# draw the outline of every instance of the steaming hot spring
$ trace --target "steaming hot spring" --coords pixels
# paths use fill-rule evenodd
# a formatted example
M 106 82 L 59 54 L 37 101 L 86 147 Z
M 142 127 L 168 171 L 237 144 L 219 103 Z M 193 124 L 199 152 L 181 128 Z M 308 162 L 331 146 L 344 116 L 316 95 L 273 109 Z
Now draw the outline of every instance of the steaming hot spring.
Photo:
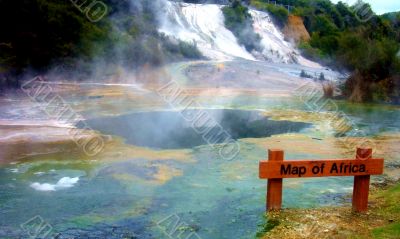
M 265 182 L 258 179 L 258 163 L 267 158 L 267 149 L 280 148 L 285 150 L 285 159 L 353 158 L 354 150 L 348 150 L 337 136 L 343 132 L 330 123 L 335 115 L 323 109 L 319 101 L 320 85 L 308 88 L 311 80 L 299 77 L 303 69 L 313 76 L 322 73 L 329 79 L 337 79 L 340 74 L 302 58 L 274 25 L 267 14 L 251 10 L 255 26 L 262 39 L 263 51 L 256 54 L 248 52 L 238 44 L 233 34 L 224 27 L 220 6 L 211 4 L 183 4 L 168 2 L 165 8 L 165 21 L 159 32 L 186 41 L 196 41 L 199 49 L 208 60 L 172 63 L 163 67 L 143 69 L 134 73 L 127 71 L 103 83 L 90 80 L 78 83 L 47 81 L 43 82 L 60 101 L 50 101 L 40 104 L 29 96 L 14 96 L 0 99 L 0 155 L 2 159 L 0 171 L 0 224 L 15 225 L 10 230 L 0 229 L 0 237 L 16 238 L 24 236 L 19 224 L 39 215 L 62 239 L 85 235 L 101 238 L 166 238 L 165 231 L 170 231 L 169 225 L 180 225 L 177 230 L 187 237 L 195 232 L 200 238 L 252 238 L 264 221 L 265 199 Z M 352 191 L 352 178 L 322 178 L 317 180 L 311 179 L 295 179 L 285 182 L 283 201 L 285 207 L 311 207 L 349 204 L 348 193 Z M 398 142 L 398 112 L 380 106 L 351 104 L 340 101 L 338 107 L 369 137 L 378 142 Z M 386 171 L 388 175 L 399 175 L 395 167 Z M 93 137 L 102 141 L 94 145 L 88 143 Z M 220 152 L 235 152 L 228 157 Z

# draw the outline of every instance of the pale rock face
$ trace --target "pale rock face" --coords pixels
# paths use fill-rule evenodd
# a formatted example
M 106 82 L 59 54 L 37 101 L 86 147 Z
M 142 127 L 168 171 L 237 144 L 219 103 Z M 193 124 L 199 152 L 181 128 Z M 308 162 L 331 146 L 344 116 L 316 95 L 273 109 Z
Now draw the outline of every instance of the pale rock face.
M 261 36 L 261 43 L 264 48 L 262 54 L 269 60 L 273 62 L 280 63 L 296 63 L 298 54 L 295 50 L 290 43 L 284 40 L 284 36 L 273 23 L 271 18 L 268 13 L 263 12 L 254 10 L 249 10 L 254 22 L 253 27 L 255 32 Z
M 175 37 L 186 42 L 195 42 L 198 48 L 204 56 L 214 60 L 229 60 L 235 58 L 241 58 L 250 60 L 254 60 L 254 58 L 250 53 L 246 51 L 244 47 L 239 45 L 235 37 L 232 32 L 225 28 L 223 14 L 221 10 L 221 6 L 212 4 L 193 4 L 166 2 L 165 7 L 165 14 L 161 20 L 160 18 L 161 26 L 159 31 L 169 36 Z
M 159 31 L 168 36 L 187 42 L 196 44 L 198 48 L 204 56 L 210 59 L 219 61 L 230 60 L 237 58 L 249 60 L 262 60 L 277 63 L 293 63 L 316 68 L 322 68 L 319 64 L 312 62 L 301 57 L 297 49 L 290 43 L 286 41 L 283 34 L 273 23 L 268 13 L 254 10 L 249 11 L 254 20 L 253 27 L 254 31 L 261 36 L 261 44 L 263 48 L 262 52 L 248 52 L 238 41 L 231 31 L 226 28 L 224 24 L 224 17 L 221 10 L 222 6 L 214 4 L 197 4 L 181 3 L 165 1 L 159 19 L 161 25 Z

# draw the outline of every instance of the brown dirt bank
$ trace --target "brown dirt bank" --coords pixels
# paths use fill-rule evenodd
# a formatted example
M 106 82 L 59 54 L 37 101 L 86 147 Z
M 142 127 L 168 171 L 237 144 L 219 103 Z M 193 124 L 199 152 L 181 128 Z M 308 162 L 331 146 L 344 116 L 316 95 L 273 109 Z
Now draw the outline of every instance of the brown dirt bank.
M 287 24 L 283 30 L 283 32 L 286 38 L 295 42 L 298 43 L 302 41 L 306 41 L 310 40 L 310 35 L 306 29 L 304 25 L 303 20 L 300 16 L 289 15 Z

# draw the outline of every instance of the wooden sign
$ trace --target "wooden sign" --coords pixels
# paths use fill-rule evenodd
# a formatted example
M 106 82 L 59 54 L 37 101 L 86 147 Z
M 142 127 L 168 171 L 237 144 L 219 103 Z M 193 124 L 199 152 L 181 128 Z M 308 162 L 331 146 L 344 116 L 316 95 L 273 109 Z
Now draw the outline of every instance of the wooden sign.
M 384 163 L 384 159 L 372 159 L 372 149 L 362 149 L 358 148 L 355 159 L 338 159 L 316 160 L 304 160 L 284 161 L 284 152 L 281 150 L 269 150 L 268 157 L 268 161 L 261 161 L 259 165 L 259 175 L 260 179 L 268 179 L 267 198 L 267 210 L 277 210 L 281 209 L 282 201 L 282 194 L 283 178 L 325 177 L 334 176 L 355 176 L 353 194 L 353 209 L 358 212 L 366 211 L 368 207 L 368 200 L 370 175 L 378 175 L 383 174 Z

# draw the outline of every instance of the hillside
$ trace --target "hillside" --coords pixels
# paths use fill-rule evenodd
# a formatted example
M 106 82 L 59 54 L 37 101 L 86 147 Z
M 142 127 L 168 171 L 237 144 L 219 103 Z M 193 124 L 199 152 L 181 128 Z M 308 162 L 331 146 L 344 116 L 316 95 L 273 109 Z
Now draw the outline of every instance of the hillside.
M 61 74 L 68 74 L 72 71 L 81 78 L 90 76 L 94 70 L 113 71 L 116 65 L 130 69 L 134 69 L 146 64 L 159 65 L 167 61 L 173 61 L 185 59 L 199 59 L 201 55 L 192 44 L 172 40 L 158 33 L 157 29 L 158 23 L 157 13 L 161 0 L 154 1 L 104 0 L 105 12 L 103 17 L 94 21 L 90 18 L 89 12 L 92 1 L 88 1 L 79 6 L 69 1 L 51 0 L 33 0 L 31 1 L 0 1 L 0 21 L 3 27 L 0 36 L 0 87 L 18 86 L 18 79 L 29 73 L 43 73 L 55 68 Z
M 298 44 L 302 42 L 308 42 L 310 39 L 310 35 L 304 25 L 303 20 L 301 17 L 293 15 L 289 15 L 287 23 L 284 28 L 282 32 L 286 35 L 285 36 L 289 41 L 293 41 Z
M 161 65 L 169 62 L 203 58 L 203 54 L 198 50 L 196 41 L 183 41 L 159 32 L 159 28 L 166 19 L 160 19 L 160 9 L 166 9 L 166 2 L 162 0 L 150 1 L 107 0 L 103 1 L 108 11 L 101 20 L 93 22 L 87 17 L 87 5 L 78 7 L 71 3 L 57 0 L 34 0 L 32 1 L 0 1 L 0 20 L 3 24 L 3 30 L 0 34 L 0 88 L 18 86 L 18 80 L 28 73 L 44 73 L 51 70 L 69 77 L 84 79 L 94 75 L 111 75 L 117 66 L 131 70 L 139 68 L 144 65 Z M 343 86 L 344 96 L 352 101 L 361 102 L 370 101 L 394 103 L 400 103 L 400 61 L 397 55 L 400 49 L 400 13 L 389 13 L 382 16 L 373 15 L 365 21 L 358 16 L 357 8 L 342 3 L 334 4 L 327 0 L 303 0 L 299 1 L 277 0 L 277 4 L 292 5 L 290 15 L 287 8 L 270 4 L 265 0 L 238 1 L 234 0 L 223 8 L 226 28 L 230 30 L 247 52 L 258 52 L 255 58 L 267 61 L 296 53 L 281 51 L 274 57 L 265 56 L 265 49 L 274 52 L 270 45 L 266 48 L 261 36 L 254 29 L 254 15 L 250 14 L 248 7 L 267 12 L 273 16 L 274 23 L 285 33 L 287 40 L 294 39 L 304 56 L 311 60 L 316 61 L 335 69 L 348 71 L 352 74 Z M 285 58 L 285 62 L 297 62 L 290 56 Z M 188 0 L 185 2 L 202 3 L 206 2 L 201 0 Z M 211 3 L 227 4 L 227 1 L 216 0 Z M 209 19 L 211 23 L 221 19 Z M 244 59 L 252 59 L 250 55 Z M 14 24 L 4 24 L 10 21 Z
M 352 101 L 360 102 L 371 101 L 386 102 L 400 104 L 400 59 L 397 55 L 400 49 L 400 19 L 398 13 L 392 13 L 379 16 L 373 13 L 368 4 L 363 4 L 364 8 L 369 9 L 367 16 L 359 16 L 360 8 L 356 6 L 349 6 L 341 2 L 334 4 L 327 0 L 306 0 L 298 1 L 276 0 L 277 4 L 288 4 L 293 5 L 292 14 L 303 19 L 306 28 L 311 37 L 308 41 L 303 41 L 298 44 L 304 55 L 311 59 L 317 60 L 337 69 L 345 69 L 351 72 L 351 75 L 344 85 L 343 90 L 346 97 Z M 251 0 L 250 5 L 258 9 L 270 12 L 278 23 L 287 30 L 292 25 L 293 17 L 289 17 L 288 9 L 260 0 Z

